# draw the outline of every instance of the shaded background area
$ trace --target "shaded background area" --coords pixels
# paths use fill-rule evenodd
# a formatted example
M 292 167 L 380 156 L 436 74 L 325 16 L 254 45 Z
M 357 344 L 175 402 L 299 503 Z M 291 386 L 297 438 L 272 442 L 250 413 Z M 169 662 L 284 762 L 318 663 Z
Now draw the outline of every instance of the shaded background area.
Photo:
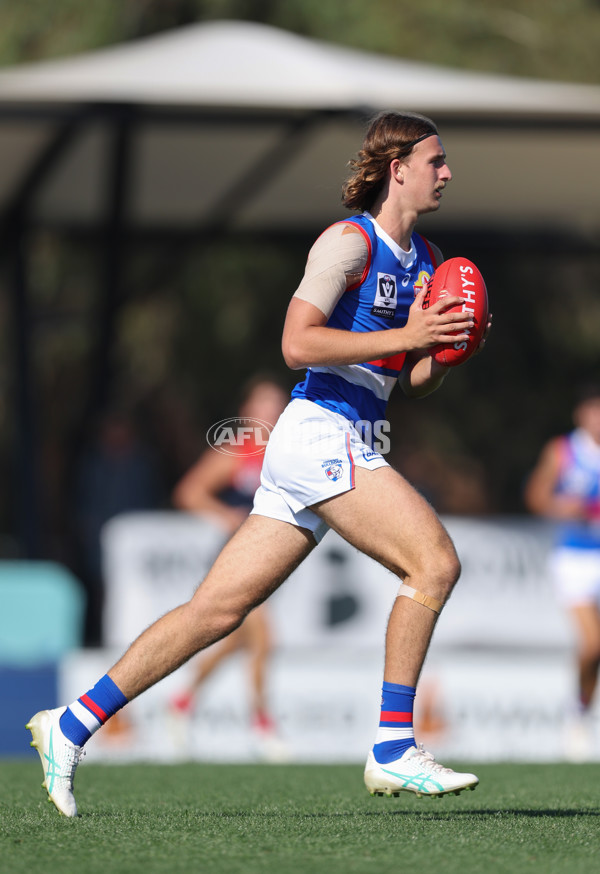
M 213 421 L 234 413 L 236 387 L 258 369 L 278 372 L 291 387 L 298 375 L 285 370 L 278 345 L 287 303 L 300 278 L 308 249 L 321 227 L 293 233 L 152 235 L 129 234 L 119 254 L 119 284 L 108 304 L 105 295 L 114 266 L 106 262 L 106 241 L 81 227 L 27 227 L 28 311 L 21 323 L 30 326 L 31 359 L 21 359 L 23 337 L 16 335 L 11 289 L 21 281 L 24 262 L 17 257 L 23 238 L 5 221 L 0 274 L 0 432 L 0 558 L 49 558 L 65 564 L 88 584 L 97 571 L 87 534 L 117 511 L 167 507 L 172 486 L 205 446 L 205 432 Z M 448 257 L 464 254 L 477 263 L 488 282 L 495 328 L 484 355 L 452 373 L 442 390 L 422 401 L 406 401 L 399 391 L 390 405 L 393 462 L 418 485 L 442 513 L 522 513 L 521 487 L 544 439 L 570 426 L 570 411 L 577 382 L 600 377 L 600 242 L 597 234 L 577 227 L 552 229 L 514 227 L 451 230 L 442 220 L 442 211 L 422 226 Z M 231 18 L 263 22 L 328 41 L 403 58 L 470 69 L 575 82 L 599 83 L 600 11 L 597 3 L 494 2 L 474 11 L 464 3 L 425 2 L 419 5 L 378 0 L 368 5 L 352 2 L 210 2 L 175 0 L 92 4 L 87 10 L 71 0 L 0 11 L 0 61 L 5 65 L 86 51 L 200 21 Z M 18 382 L 25 377 L 31 392 L 29 439 L 19 429 Z M 20 498 L 27 486 L 30 477 L 40 505 L 34 519 Z M 589 166 L 589 185 L 600 193 L 596 166 Z M 561 166 L 548 173 L 548 186 L 559 185 Z M 504 178 L 504 166 L 487 167 L 490 177 Z M 340 173 L 352 155 L 339 155 Z M 460 197 L 460 177 L 451 196 Z

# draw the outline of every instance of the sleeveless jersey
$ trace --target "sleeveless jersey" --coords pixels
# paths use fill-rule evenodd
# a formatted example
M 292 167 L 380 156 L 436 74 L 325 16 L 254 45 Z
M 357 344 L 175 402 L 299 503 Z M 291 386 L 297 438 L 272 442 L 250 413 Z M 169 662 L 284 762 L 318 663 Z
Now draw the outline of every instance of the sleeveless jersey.
M 600 448 L 584 430 L 576 429 L 562 439 L 560 449 L 561 453 L 559 478 L 555 489 L 556 493 L 580 497 L 586 501 L 588 522 L 566 521 L 559 526 L 558 535 L 560 545 L 584 549 L 589 548 L 600 549 Z
M 376 331 L 402 327 L 407 323 L 409 309 L 416 295 L 433 274 L 436 265 L 434 255 L 427 241 L 413 232 L 410 252 L 403 251 L 367 212 L 342 221 L 356 226 L 365 237 L 370 252 L 360 281 L 346 290 L 335 307 L 327 323 L 327 327 L 358 332 Z M 387 358 L 358 364 L 310 367 L 303 381 L 292 390 L 292 398 L 305 398 L 342 415 L 353 422 L 373 422 L 384 419 L 388 399 L 403 365 L 407 353 L 401 353 Z

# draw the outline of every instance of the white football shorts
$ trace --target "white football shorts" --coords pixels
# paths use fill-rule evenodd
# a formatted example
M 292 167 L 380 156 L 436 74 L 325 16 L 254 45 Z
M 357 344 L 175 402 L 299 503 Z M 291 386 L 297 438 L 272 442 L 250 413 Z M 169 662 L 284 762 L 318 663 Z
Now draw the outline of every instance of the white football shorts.
M 329 528 L 309 507 L 318 502 L 353 489 L 356 467 L 375 469 L 389 465 L 385 458 L 365 443 L 351 422 L 341 415 L 306 399 L 293 399 L 283 412 L 271 434 L 266 448 L 261 475 L 261 483 L 255 495 L 252 513 L 280 520 L 310 530 L 318 544 Z
M 600 550 L 592 549 L 579 549 L 571 547 L 558 547 L 550 558 L 550 565 L 556 588 L 558 598 L 564 606 L 569 607 L 593 603 L 600 605 Z

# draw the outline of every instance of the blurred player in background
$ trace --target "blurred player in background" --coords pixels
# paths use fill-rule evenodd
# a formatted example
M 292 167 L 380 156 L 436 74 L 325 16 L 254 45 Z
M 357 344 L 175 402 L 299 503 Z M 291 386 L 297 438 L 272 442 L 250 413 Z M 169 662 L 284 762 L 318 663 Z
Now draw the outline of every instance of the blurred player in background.
M 373 749 L 369 752 L 364 780 L 370 794 L 398 794 L 403 791 L 438 796 L 477 786 L 477 776 L 445 768 L 415 741 L 412 716 L 416 686 L 438 616 L 461 572 L 453 543 L 430 504 L 383 458 L 386 404 L 397 381 L 410 397 L 421 397 L 440 387 L 449 370 L 428 353 L 435 345 L 466 342 L 474 328 L 473 315 L 462 311 L 463 298 L 450 294 L 424 309 L 426 286 L 442 254 L 413 230 L 420 216 L 437 210 L 451 174 L 435 123 L 422 116 L 392 112 L 380 114 L 371 122 L 342 194 L 345 207 L 362 213 L 328 227 L 312 247 L 303 278 L 288 307 L 281 344 L 286 362 L 291 369 L 308 369 L 269 438 L 252 513 L 228 541 L 190 602 L 171 611 L 146 630 L 96 685 L 66 708 L 37 712 L 28 725 L 44 766 L 45 786 L 58 809 L 71 817 L 78 813 L 71 782 L 85 742 L 113 713 L 200 651 L 235 630 L 249 612 L 276 590 L 331 529 L 391 571 L 402 581 L 388 622 L 381 715 Z
M 288 394 L 277 380 L 267 375 L 257 375 L 242 388 L 238 417 L 265 424 L 259 444 L 256 439 L 256 432 L 225 453 L 210 446 L 175 486 L 172 498 L 174 506 L 182 510 L 213 518 L 231 537 L 252 510 L 254 495 L 259 486 L 264 453 L 270 430 L 274 426 L 288 401 Z M 209 650 L 196 664 L 192 682 L 172 699 L 172 710 L 182 715 L 192 714 L 200 688 L 206 680 L 228 657 L 241 650 L 247 653 L 250 671 L 252 726 L 259 754 L 268 759 L 281 760 L 286 753 L 267 703 L 266 676 L 273 643 L 268 607 L 263 603 L 252 610 L 239 627 Z
M 578 699 L 569 718 L 565 754 L 571 760 L 585 760 L 593 751 L 593 737 L 590 715 L 598 680 L 600 660 L 600 384 L 582 388 L 573 412 L 574 430 L 567 434 L 551 439 L 544 447 L 526 485 L 525 502 L 532 512 L 558 521 L 557 539 L 551 558 L 551 569 L 559 599 L 570 614 L 576 634 L 578 680 Z
M 91 436 L 75 465 L 75 540 L 77 545 L 78 569 L 86 589 L 87 601 L 85 629 L 85 645 L 99 647 L 103 641 L 102 616 L 105 592 L 102 560 L 101 533 L 106 522 L 120 513 L 158 509 L 168 495 L 161 475 L 155 454 L 141 433 L 135 419 L 126 409 L 111 407 L 102 413 Z

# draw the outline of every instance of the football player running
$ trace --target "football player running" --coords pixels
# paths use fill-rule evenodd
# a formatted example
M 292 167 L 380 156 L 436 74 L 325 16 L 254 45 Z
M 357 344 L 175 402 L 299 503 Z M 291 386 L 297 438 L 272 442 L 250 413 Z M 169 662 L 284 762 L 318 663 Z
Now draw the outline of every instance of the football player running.
M 427 352 L 436 345 L 466 340 L 473 327 L 472 314 L 447 311 L 462 300 L 451 295 L 424 310 L 425 285 L 442 258 L 440 251 L 414 231 L 419 216 L 438 210 L 444 191 L 452 177 L 436 126 L 429 118 L 390 111 L 373 118 L 343 191 L 343 205 L 357 213 L 326 229 L 310 251 L 304 276 L 288 307 L 281 344 L 288 367 L 307 371 L 271 434 L 251 514 L 230 539 L 190 601 L 169 612 L 147 629 L 98 683 L 69 706 L 38 712 L 28 723 L 44 768 L 44 784 L 53 803 L 67 816 L 77 815 L 72 780 L 86 740 L 117 710 L 190 659 L 196 653 L 235 630 L 249 612 L 272 594 L 317 545 L 329 528 L 393 572 L 401 583 L 387 626 L 381 719 L 365 771 L 365 782 L 370 794 L 398 794 L 403 791 L 436 796 L 476 788 L 478 777 L 443 767 L 414 739 L 412 716 L 416 686 L 438 616 L 458 579 L 461 569 L 454 545 L 431 505 L 388 463 L 370 437 L 385 418 L 387 399 L 397 381 L 408 396 L 419 397 L 438 389 L 449 371 Z

